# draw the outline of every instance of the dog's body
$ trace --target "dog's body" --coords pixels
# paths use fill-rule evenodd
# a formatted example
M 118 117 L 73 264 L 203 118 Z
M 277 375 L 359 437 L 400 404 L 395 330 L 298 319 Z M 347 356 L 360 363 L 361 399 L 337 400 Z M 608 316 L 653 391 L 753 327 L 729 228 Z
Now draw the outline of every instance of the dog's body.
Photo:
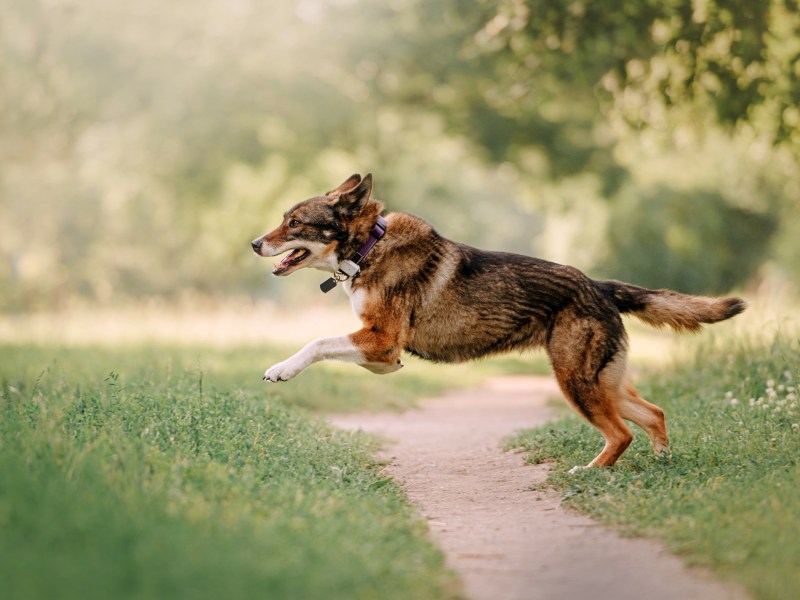
M 459 362 L 507 351 L 545 347 L 558 382 L 570 404 L 602 433 L 607 445 L 588 466 L 612 466 L 629 444 L 633 437 L 623 418 L 637 424 L 647 432 L 657 453 L 668 450 L 668 441 L 663 410 L 643 399 L 628 381 L 626 373 L 627 338 L 620 314 L 629 313 L 656 327 L 668 325 L 679 331 L 697 331 L 702 325 L 730 318 L 746 308 L 739 298 L 720 299 L 685 295 L 667 290 L 649 290 L 621 282 L 592 280 L 575 268 L 516 254 L 484 251 L 444 239 L 423 220 L 404 213 L 388 214 L 386 234 L 363 260 L 360 272 L 343 285 L 364 328 L 347 336 L 315 340 L 293 356 L 267 370 L 263 379 L 274 382 L 289 380 L 311 364 L 328 358 L 353 362 L 377 373 L 390 373 L 403 367 L 400 357 L 403 350 L 435 362 Z M 281 227 L 251 243 L 258 255 L 273 256 L 293 250 L 272 272 L 285 276 L 300 267 L 313 267 L 335 273 L 340 262 L 350 257 L 366 240 L 383 207 L 370 199 L 372 177 L 354 175 L 334 191 L 298 204 L 285 214 Z

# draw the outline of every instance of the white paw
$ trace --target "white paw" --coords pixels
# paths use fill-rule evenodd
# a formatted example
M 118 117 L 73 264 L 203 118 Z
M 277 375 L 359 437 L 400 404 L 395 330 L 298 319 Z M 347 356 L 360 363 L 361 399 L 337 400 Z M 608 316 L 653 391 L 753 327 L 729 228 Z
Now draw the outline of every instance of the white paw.
M 579 472 L 588 468 L 589 467 L 583 466 L 575 466 L 569 470 L 567 474 L 574 474 Z
M 262 380 L 275 383 L 288 381 L 297 375 L 302 370 L 302 366 L 297 363 L 297 361 L 290 358 L 269 368 L 265 373 Z

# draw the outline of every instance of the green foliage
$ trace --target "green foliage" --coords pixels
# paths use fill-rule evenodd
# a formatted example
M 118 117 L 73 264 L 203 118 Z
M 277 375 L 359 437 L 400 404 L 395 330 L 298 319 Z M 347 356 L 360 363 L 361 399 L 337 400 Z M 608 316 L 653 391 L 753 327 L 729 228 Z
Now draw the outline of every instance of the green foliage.
M 221 367 L 209 375 L 193 366 L 196 352 L 172 350 L 155 359 L 152 351 L 59 351 L 57 363 L 52 365 L 53 350 L 5 348 L 0 353 L 0 470 L 0 574 L 5 598 L 408 598 L 451 598 L 454 588 L 439 552 L 426 540 L 425 528 L 356 439 L 302 413 L 261 388 L 257 394 L 223 381 L 234 374 Z
M 800 122 L 795 114 L 800 85 L 797 69 L 800 17 L 795 0 L 770 0 L 756 3 L 745 0 L 677 0 L 665 2 L 656 0 L 595 2 L 536 0 L 506 0 L 495 5 L 494 15 L 475 38 L 475 45 L 486 53 L 502 55 L 519 66 L 516 70 L 498 70 L 497 74 L 506 78 L 499 84 L 508 87 L 518 81 L 527 89 L 536 89 L 538 77 L 552 75 L 562 82 L 580 81 L 585 94 L 595 85 L 612 100 L 614 108 L 638 127 L 659 126 L 664 110 L 683 110 L 694 103 L 711 109 L 717 120 L 726 126 L 742 122 L 765 126 L 765 133 L 777 142 L 800 136 Z
M 724 136 L 727 144 L 710 158 L 712 171 L 735 155 L 735 171 L 752 182 L 771 177 L 775 200 L 766 211 L 781 218 L 768 256 L 796 278 L 799 260 L 791 240 L 800 219 L 798 184 L 798 10 L 789 0 L 591 2 L 577 1 L 430 2 L 365 0 L 343 3 L 278 1 L 233 3 L 223 0 L 158 2 L 8 0 L 0 6 L 0 285 L 0 309 L 23 310 L 64 305 L 75 296 L 110 303 L 126 297 L 283 293 L 292 287 L 265 281 L 265 269 L 249 252 L 248 240 L 271 228 L 286 207 L 328 188 L 353 171 L 376 171 L 376 192 L 392 209 L 417 211 L 437 225 L 444 235 L 482 246 L 554 257 L 559 251 L 541 241 L 560 237 L 547 229 L 566 210 L 578 214 L 604 199 L 609 210 L 630 187 L 646 189 L 653 171 L 668 179 L 681 176 L 672 159 L 703 149 L 707 138 Z M 659 159 L 646 168 L 638 161 L 643 148 L 655 149 Z M 754 223 L 752 253 L 762 258 L 761 229 Z M 580 260 L 579 239 L 558 260 Z M 725 193 L 727 204 L 750 209 L 754 206 Z M 700 179 L 684 188 L 714 189 Z
M 517 436 L 508 444 L 531 451 L 531 459 L 538 462 L 552 458 L 557 462 L 549 481 L 566 494 L 567 502 L 608 523 L 619 524 L 630 532 L 658 537 L 695 564 L 708 565 L 745 585 L 757 599 L 780 599 L 794 597 L 800 586 L 797 558 L 800 554 L 800 499 L 796 493 L 800 486 L 800 409 L 798 405 L 800 350 L 796 337 L 778 336 L 771 344 L 725 340 L 713 347 L 699 346 L 694 360 L 652 376 L 640 388 L 643 394 L 664 408 L 671 439 L 672 457 L 655 457 L 642 431 L 615 467 L 567 475 L 566 469 L 576 464 L 586 464 L 597 452 L 602 442 L 595 430 L 572 417 Z
M 648 193 L 634 194 L 615 204 L 611 211 L 608 232 L 608 259 L 601 269 L 608 276 L 652 288 L 670 288 L 689 293 L 723 293 L 747 283 L 764 260 L 770 239 L 777 225 L 774 216 L 732 206 L 720 193 L 705 191 L 678 191 L 659 186 Z

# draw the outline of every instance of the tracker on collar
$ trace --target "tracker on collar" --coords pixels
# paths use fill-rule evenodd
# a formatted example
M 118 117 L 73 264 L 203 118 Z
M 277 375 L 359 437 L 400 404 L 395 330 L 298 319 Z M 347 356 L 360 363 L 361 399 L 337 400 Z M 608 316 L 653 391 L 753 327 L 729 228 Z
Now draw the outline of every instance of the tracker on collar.
M 366 242 L 348 259 L 342 260 L 338 265 L 337 270 L 332 277 L 324 281 L 320 286 L 322 292 L 327 293 L 335 287 L 338 281 L 345 281 L 350 278 L 355 277 L 360 271 L 360 263 L 384 235 L 386 231 L 387 225 L 386 219 L 379 215 L 377 221 L 373 227 Z

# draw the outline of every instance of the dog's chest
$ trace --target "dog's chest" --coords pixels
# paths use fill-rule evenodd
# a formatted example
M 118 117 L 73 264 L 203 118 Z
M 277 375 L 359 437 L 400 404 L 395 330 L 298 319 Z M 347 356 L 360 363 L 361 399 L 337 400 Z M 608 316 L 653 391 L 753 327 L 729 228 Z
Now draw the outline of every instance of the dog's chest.
M 363 314 L 366 297 L 366 292 L 362 287 L 355 290 L 352 289 L 352 283 L 348 279 L 342 286 L 350 300 L 351 307 L 355 315 L 360 318 Z

